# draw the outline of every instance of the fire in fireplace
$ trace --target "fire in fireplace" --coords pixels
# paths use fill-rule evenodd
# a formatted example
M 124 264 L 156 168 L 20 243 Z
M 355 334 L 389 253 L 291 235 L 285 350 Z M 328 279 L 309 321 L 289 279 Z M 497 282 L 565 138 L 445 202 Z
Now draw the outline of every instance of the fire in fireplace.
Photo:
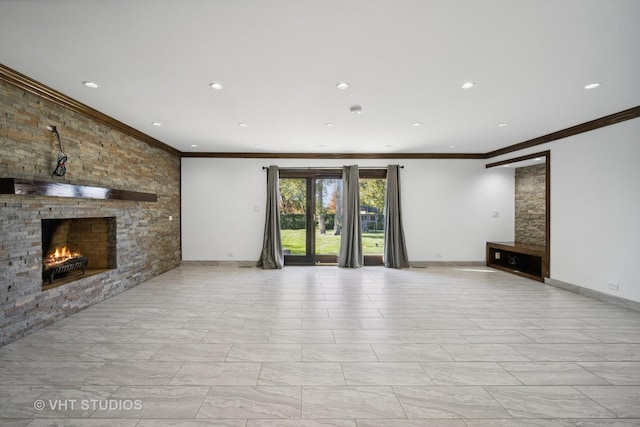
M 46 256 L 43 260 L 43 279 L 48 280 L 49 284 L 52 284 L 55 277 L 77 270 L 81 270 L 84 275 L 88 261 L 86 257 L 77 252 L 70 252 L 66 246 L 62 248 L 55 248 L 53 253 Z
M 48 256 L 42 260 L 42 278 L 49 281 L 49 285 L 53 283 L 53 279 L 57 276 L 65 275 L 71 271 L 82 270 L 82 274 L 84 274 L 87 268 L 87 258 L 78 252 L 71 252 L 65 247 L 61 249 L 56 248 L 54 253 Z
M 84 273 L 92 274 L 116 267 L 116 222 L 114 217 L 101 217 L 99 218 L 82 218 L 48 219 L 42 220 L 42 264 L 43 290 L 52 287 L 54 282 L 65 277 L 69 278 L 60 284 L 83 277 Z
M 77 257 L 82 256 L 77 252 L 71 252 L 66 246 L 62 248 L 54 248 L 54 252 L 47 255 L 43 262 L 48 263 L 57 263 L 61 262 Z

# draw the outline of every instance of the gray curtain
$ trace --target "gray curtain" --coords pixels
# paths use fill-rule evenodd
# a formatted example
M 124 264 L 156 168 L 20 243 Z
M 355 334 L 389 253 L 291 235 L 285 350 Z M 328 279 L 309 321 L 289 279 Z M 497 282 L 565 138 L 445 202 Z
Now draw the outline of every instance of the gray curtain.
M 402 221 L 400 197 L 399 165 L 389 165 L 387 169 L 387 188 L 385 204 L 385 228 L 384 251 L 384 261 L 385 267 L 398 269 L 409 267 L 409 264 L 405 242 Z
M 257 266 L 266 269 L 282 269 L 284 265 L 284 256 L 282 246 L 280 231 L 280 225 L 279 202 L 280 197 L 279 190 L 279 172 L 277 166 L 270 166 L 267 171 L 267 196 L 264 233 L 262 251 Z
M 357 268 L 364 266 L 364 258 L 362 245 L 360 207 L 359 186 L 359 173 L 357 165 L 343 166 L 343 192 L 342 229 L 338 262 L 339 267 Z

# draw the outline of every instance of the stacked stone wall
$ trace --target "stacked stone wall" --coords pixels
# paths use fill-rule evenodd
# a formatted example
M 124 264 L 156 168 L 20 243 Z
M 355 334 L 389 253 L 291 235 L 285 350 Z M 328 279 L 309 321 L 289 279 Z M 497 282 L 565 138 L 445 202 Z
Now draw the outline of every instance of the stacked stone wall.
M 0 82 L 0 177 L 69 183 L 157 194 L 158 202 L 145 202 L 20 195 L 0 195 L 0 345 L 8 343 L 80 310 L 143 282 L 178 265 L 181 260 L 180 235 L 180 156 L 161 149 L 5 82 Z M 117 268 L 42 292 L 42 249 L 41 220 L 57 218 L 93 218 L 98 217 L 116 217 Z M 68 158 L 67 173 L 63 178 L 52 177 L 57 155 L 57 139 L 47 128 L 50 124 L 56 127 Z
M 525 167 L 517 168 L 515 172 L 515 242 L 544 246 L 546 243 L 546 198 L 545 194 L 546 178 L 546 164 L 541 164 Z

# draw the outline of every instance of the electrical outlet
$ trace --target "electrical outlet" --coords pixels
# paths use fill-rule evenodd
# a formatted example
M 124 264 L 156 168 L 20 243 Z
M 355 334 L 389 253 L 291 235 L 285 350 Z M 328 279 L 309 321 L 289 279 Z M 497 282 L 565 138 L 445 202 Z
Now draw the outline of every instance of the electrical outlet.
M 610 282 L 608 283 L 607 284 L 607 288 L 613 290 L 617 291 L 619 290 L 619 286 L 618 283 Z
M 171 215 L 168 217 L 169 221 L 172 221 L 173 219 L 173 218 Z
M 501 253 L 496 251 L 494 254 L 494 258 L 497 260 L 501 259 Z

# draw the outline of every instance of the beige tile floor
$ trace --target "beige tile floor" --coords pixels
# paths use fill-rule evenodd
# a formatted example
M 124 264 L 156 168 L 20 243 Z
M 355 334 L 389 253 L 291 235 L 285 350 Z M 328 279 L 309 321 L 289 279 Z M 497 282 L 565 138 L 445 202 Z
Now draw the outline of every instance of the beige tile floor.
M 0 425 L 177 426 L 381 426 L 506 427 L 625 426 L 640 425 L 640 313 L 498 271 L 482 268 L 438 268 L 393 270 L 373 266 L 355 270 L 332 267 L 288 267 L 277 272 L 257 269 L 184 265 L 0 349 Z

